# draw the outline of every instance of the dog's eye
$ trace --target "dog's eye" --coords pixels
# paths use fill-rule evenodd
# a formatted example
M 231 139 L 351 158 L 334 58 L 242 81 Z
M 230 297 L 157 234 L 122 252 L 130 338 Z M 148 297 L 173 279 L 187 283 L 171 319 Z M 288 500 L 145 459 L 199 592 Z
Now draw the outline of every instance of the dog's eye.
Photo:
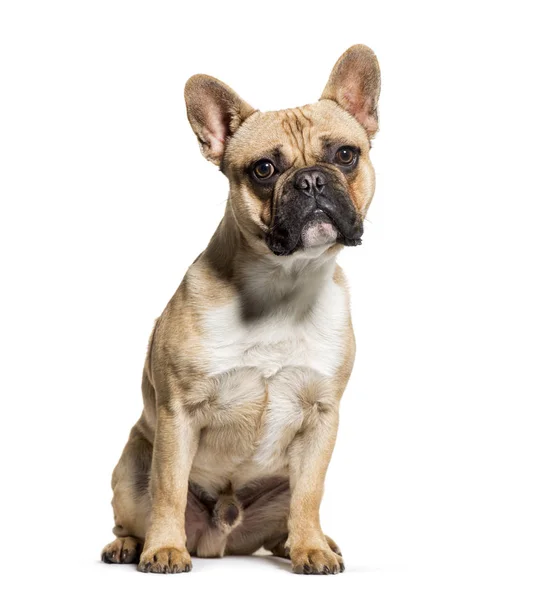
M 253 171 L 254 175 L 259 179 L 263 180 L 273 176 L 275 172 L 275 168 L 272 162 L 268 160 L 264 159 L 258 161 L 254 164 Z
M 354 164 L 358 157 L 358 153 L 356 149 L 348 146 L 343 146 L 336 151 L 335 158 L 335 162 L 341 165 L 345 166 L 349 166 Z

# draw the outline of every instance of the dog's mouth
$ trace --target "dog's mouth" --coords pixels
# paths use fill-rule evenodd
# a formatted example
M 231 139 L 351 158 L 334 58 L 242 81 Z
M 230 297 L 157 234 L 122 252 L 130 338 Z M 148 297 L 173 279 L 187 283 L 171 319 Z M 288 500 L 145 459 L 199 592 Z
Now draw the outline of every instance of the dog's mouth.
M 341 232 L 333 220 L 320 208 L 316 208 L 311 215 L 309 219 L 303 226 L 298 245 L 304 248 L 309 248 L 336 243 L 341 243 L 345 245 L 360 245 L 362 242 L 362 231 L 356 232 L 354 238 L 346 238 Z
M 285 217 L 276 219 L 266 237 L 266 242 L 271 251 L 278 256 L 288 256 L 299 250 L 324 246 L 330 246 L 337 243 L 347 246 L 356 246 L 362 243 L 363 226 L 355 211 L 338 210 L 329 200 L 318 197 L 315 206 L 307 205 L 304 210 L 294 211 L 295 217 L 290 214 Z

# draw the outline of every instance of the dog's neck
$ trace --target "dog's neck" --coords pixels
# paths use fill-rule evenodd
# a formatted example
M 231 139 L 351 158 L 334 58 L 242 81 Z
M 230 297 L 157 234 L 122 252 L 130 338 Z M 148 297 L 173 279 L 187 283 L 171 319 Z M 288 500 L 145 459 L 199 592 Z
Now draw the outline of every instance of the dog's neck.
M 228 204 L 226 212 L 206 250 L 206 256 L 218 276 L 233 284 L 239 293 L 244 317 L 251 319 L 269 315 L 274 312 L 281 312 L 300 318 L 312 308 L 324 286 L 332 279 L 335 270 L 338 248 L 321 247 L 298 251 L 289 256 L 274 256 L 256 234 L 242 230 Z

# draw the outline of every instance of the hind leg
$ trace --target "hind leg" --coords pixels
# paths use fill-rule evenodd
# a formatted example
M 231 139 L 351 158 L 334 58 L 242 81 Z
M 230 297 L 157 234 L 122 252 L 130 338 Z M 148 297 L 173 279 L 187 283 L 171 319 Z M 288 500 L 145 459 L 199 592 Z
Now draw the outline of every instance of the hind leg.
M 287 536 L 287 523 L 289 510 L 290 496 L 289 483 L 287 479 L 281 478 L 277 478 L 269 480 L 258 482 L 247 489 L 239 492 L 238 497 L 243 508 L 241 524 L 229 535 L 225 554 L 251 554 L 263 546 L 268 547 L 274 545 L 281 540 L 285 540 Z
M 142 543 L 139 539 L 132 537 L 117 537 L 114 541 L 106 545 L 102 551 L 101 560 L 106 563 L 118 563 L 122 564 L 137 563 L 139 559 L 142 547 Z
M 112 504 L 114 513 L 115 525 L 113 531 L 118 538 L 103 548 L 102 555 L 102 561 L 110 563 L 129 563 L 138 562 L 144 541 L 148 521 L 150 513 L 150 502 L 149 487 L 152 451 L 152 446 L 139 430 L 137 426 L 134 426 L 120 459 L 113 473 L 112 481 L 113 495 Z
M 288 534 L 287 533 L 279 539 L 275 538 L 264 544 L 265 549 L 271 552 L 275 556 L 290 559 L 290 554 L 288 549 L 286 545 Z M 326 535 L 325 537 L 330 549 L 338 555 L 342 557 L 340 549 L 333 539 Z

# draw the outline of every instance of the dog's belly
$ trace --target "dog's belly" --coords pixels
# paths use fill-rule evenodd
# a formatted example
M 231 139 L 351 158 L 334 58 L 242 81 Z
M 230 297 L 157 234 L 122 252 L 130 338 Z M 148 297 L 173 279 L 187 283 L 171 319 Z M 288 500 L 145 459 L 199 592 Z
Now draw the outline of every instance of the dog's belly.
M 199 446 L 191 471 L 191 479 L 207 491 L 214 493 L 224 488 L 230 483 L 236 491 L 252 480 L 266 477 L 288 475 L 288 448 L 309 413 L 317 409 L 318 405 L 331 400 L 330 381 L 309 368 L 285 367 L 266 378 L 262 369 L 248 367 L 217 378 L 219 393 L 210 405 L 208 424 L 203 428 Z

